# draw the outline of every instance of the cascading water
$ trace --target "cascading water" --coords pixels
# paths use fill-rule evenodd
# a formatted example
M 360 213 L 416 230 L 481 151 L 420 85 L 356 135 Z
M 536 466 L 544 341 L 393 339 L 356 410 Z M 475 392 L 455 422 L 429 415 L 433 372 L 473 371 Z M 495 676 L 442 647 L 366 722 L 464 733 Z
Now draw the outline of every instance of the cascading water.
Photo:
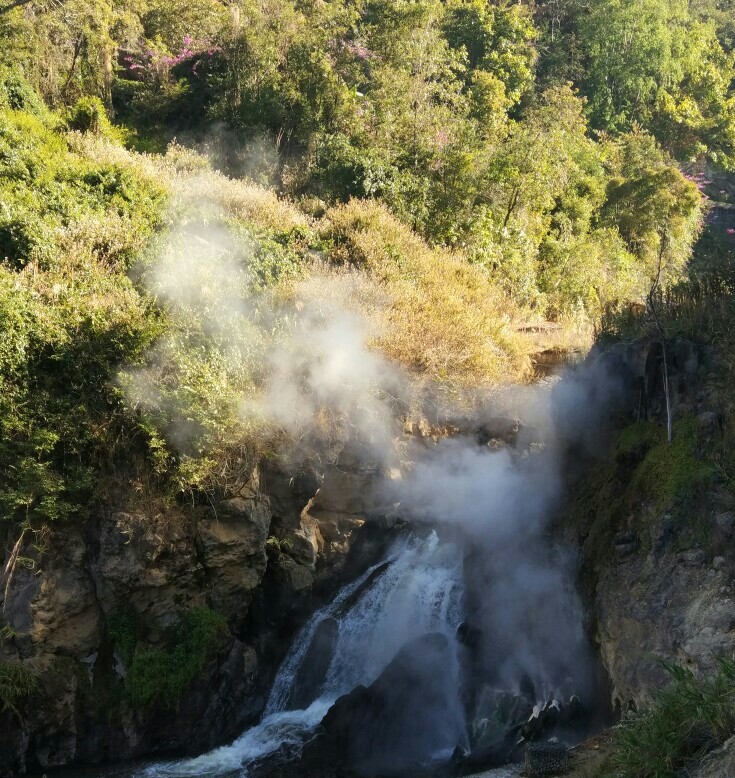
M 247 775 L 249 765 L 283 747 L 299 747 L 319 723 L 336 699 L 359 685 L 370 685 L 405 645 L 428 633 L 442 633 L 457 652 L 456 633 L 462 619 L 462 553 L 455 545 L 440 541 L 434 531 L 426 537 L 413 537 L 392 550 L 386 562 L 372 568 L 356 581 L 343 588 L 334 600 L 316 613 L 297 636 L 275 679 L 262 721 L 231 744 L 195 758 L 151 765 L 142 772 L 146 778 L 201 776 Z M 289 709 L 294 686 L 318 629 L 329 618 L 337 624 L 331 657 L 322 681 L 299 709 Z M 459 682 L 458 660 L 446 669 L 448 694 L 444 708 L 446 717 L 455 725 L 448 728 L 450 735 L 464 725 L 462 707 L 458 696 Z M 427 759 L 446 754 L 426 753 Z

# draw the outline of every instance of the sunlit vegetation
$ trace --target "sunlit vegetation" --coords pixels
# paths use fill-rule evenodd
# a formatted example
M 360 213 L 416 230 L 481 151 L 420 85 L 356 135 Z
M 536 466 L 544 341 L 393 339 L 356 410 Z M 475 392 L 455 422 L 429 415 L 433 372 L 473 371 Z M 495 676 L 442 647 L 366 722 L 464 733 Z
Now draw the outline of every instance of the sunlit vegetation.
M 657 277 L 664 295 L 684 288 L 688 260 L 702 228 L 703 201 L 697 180 L 681 172 L 683 163 L 733 164 L 732 21 L 714 1 L 648 0 L 642 5 L 621 0 L 513 3 L 472 0 L 368 0 L 352 4 L 257 0 L 175 2 L 71 0 L 50 4 L 32 0 L 0 9 L 0 463 L 0 520 L 32 522 L 77 517 L 87 509 L 103 474 L 146 471 L 161 490 L 216 489 L 229 472 L 275 452 L 284 433 L 241 409 L 258 401 L 267 380 L 267 357 L 307 298 L 347 306 L 363 318 L 368 346 L 418 381 L 455 393 L 530 377 L 533 351 L 545 348 L 533 326 L 551 322 L 558 345 L 595 330 L 621 331 Z M 198 264 L 197 288 L 173 299 L 161 262 L 174 251 Z M 248 305 L 237 326 L 220 327 L 222 290 Z

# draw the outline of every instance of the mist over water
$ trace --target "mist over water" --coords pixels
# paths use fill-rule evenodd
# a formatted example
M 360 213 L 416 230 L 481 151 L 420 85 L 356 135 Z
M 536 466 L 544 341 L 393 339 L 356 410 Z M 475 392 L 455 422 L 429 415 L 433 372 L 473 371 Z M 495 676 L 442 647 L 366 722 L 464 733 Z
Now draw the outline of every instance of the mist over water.
M 331 419 L 357 459 L 387 468 L 403 461 L 402 477 L 380 484 L 376 504 L 390 505 L 419 532 L 392 548 L 382 566 L 367 571 L 311 618 L 295 639 L 277 675 L 262 720 L 233 743 L 196 758 L 156 764 L 144 769 L 145 776 L 218 776 L 248 770 L 248 766 L 282 748 L 298 750 L 337 699 L 360 685 L 372 685 L 405 647 L 432 632 L 445 637 L 452 657 L 439 676 L 424 679 L 443 711 L 434 724 L 429 714 L 427 743 L 413 744 L 423 758 L 448 757 L 454 748 L 466 745 L 472 717 L 490 716 L 493 691 L 530 692 L 538 702 L 588 695 L 591 688 L 591 655 L 585 640 L 581 608 L 574 587 L 575 557 L 550 537 L 550 525 L 560 506 L 570 449 L 588 455 L 598 443 L 600 423 L 615 396 L 615 382 L 601 364 L 589 359 L 583 368 L 567 371 L 560 381 L 496 392 L 484 407 L 478 406 L 468 428 L 486 430 L 485 440 L 473 433 L 432 441 L 401 438 L 396 407 L 407 408 L 405 398 L 430 397 L 432 387 L 414 381 L 369 347 L 370 327 L 334 285 L 359 283 L 357 273 L 299 285 L 295 297 L 276 306 L 250 292 L 247 261 L 238 255 L 226 230 L 193 225 L 183 240 L 177 235 L 150 273 L 152 289 L 178 315 L 203 321 L 203 334 L 233 363 L 250 369 L 254 383 L 235 403 L 242 420 L 278 429 L 294 441 L 317 439 L 320 420 Z M 129 376 L 126 390 L 137 403 L 159 406 L 164 402 L 154 383 L 161 368 L 154 352 L 147 368 Z M 474 673 L 483 685 L 470 705 L 462 688 L 463 647 L 457 638 L 460 624 L 474 631 Z M 173 418 L 170 438 L 186 444 L 187 429 Z M 303 451 L 296 444 L 289 455 L 296 466 Z

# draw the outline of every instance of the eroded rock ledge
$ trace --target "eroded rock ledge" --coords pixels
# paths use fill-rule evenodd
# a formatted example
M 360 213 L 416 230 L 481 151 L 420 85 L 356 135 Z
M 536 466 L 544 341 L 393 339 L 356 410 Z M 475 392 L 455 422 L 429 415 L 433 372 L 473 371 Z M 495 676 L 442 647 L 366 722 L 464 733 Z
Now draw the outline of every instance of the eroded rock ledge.
M 19 552 L 24 564 L 17 565 L 4 601 L 5 638 L 0 645 L 0 662 L 30 670 L 38 683 L 33 694 L 0 713 L 0 775 L 5 776 L 88 762 L 119 761 L 153 754 L 199 752 L 238 735 L 262 710 L 270 680 L 294 632 L 322 598 L 329 597 L 346 576 L 356 574 L 385 550 L 378 524 L 362 532 L 363 541 L 354 544 L 369 509 L 370 482 L 381 473 L 344 470 L 317 483 L 316 478 L 274 470 L 257 470 L 246 485 L 209 506 L 153 508 L 140 507 L 140 500 L 108 510 L 89 521 L 46 529 L 42 535 L 26 534 Z M 3 544 L 11 549 L 17 538 L 7 537 Z

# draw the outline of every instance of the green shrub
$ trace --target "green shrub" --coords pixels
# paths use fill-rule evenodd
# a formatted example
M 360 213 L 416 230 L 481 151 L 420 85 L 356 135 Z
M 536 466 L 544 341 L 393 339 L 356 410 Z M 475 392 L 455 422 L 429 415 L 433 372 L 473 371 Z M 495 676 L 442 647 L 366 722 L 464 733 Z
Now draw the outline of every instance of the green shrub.
M 158 224 L 166 201 L 163 186 L 121 161 L 99 160 L 70 146 L 66 138 L 47 121 L 24 111 L 0 109 L 0 330 L 0 467 L 5 476 L 0 483 L 0 520 L 62 519 L 85 509 L 103 464 L 115 458 L 115 447 L 109 441 L 123 439 L 124 413 L 110 382 L 121 364 L 136 361 L 160 332 L 161 317 L 135 288 L 125 271 Z
M 89 96 L 80 98 L 68 113 L 67 122 L 69 129 L 85 133 L 89 132 L 97 134 L 112 135 L 112 127 L 110 123 L 103 103 L 98 97 Z
M 0 66 L 0 108 L 6 107 L 15 110 L 21 110 L 37 116 L 47 116 L 48 112 L 42 100 L 26 79 L 19 67 L 12 68 L 5 66 Z
M 4 711 L 9 710 L 17 710 L 17 706 L 35 692 L 38 686 L 38 675 L 26 665 L 20 662 L 0 662 L 0 709 Z
M 132 702 L 137 706 L 145 707 L 156 704 L 166 707 L 175 707 L 185 692 L 197 678 L 207 661 L 229 632 L 225 619 L 214 611 L 204 607 L 197 607 L 188 612 L 169 630 L 162 647 L 152 647 L 137 641 L 134 618 L 126 614 L 113 614 L 108 621 L 108 635 L 127 668 L 126 688 Z
M 671 664 L 663 664 L 671 679 L 671 684 L 656 695 L 651 706 L 629 715 L 618 729 L 608 767 L 616 778 L 675 778 L 692 765 L 703 755 L 729 738 L 735 730 L 735 660 L 720 657 L 718 672 L 710 678 L 698 679 L 690 670 Z
M 668 444 L 665 428 L 653 422 L 642 422 L 626 428 L 621 434 L 618 445 L 619 452 L 626 453 L 637 447 L 645 453 L 631 480 L 631 487 L 636 494 L 643 495 L 660 510 L 675 506 L 689 504 L 711 482 L 715 472 L 712 462 L 697 452 L 696 420 L 693 416 L 674 423 L 672 443 Z

